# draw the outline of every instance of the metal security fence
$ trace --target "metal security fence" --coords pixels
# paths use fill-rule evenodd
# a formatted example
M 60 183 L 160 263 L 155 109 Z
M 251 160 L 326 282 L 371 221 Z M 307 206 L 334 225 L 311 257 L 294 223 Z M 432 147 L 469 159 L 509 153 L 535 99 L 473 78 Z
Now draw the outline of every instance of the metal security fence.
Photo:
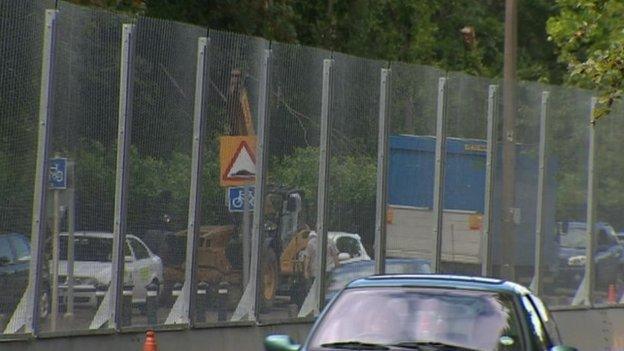
M 311 318 L 352 279 L 378 273 L 456 273 L 511 278 L 533 289 L 553 307 L 619 304 L 623 295 L 624 247 L 616 229 L 623 229 L 621 184 L 621 105 L 595 127 L 589 120 L 595 103 L 590 91 L 524 82 L 517 83 L 514 134 L 503 131 L 503 87 L 499 81 L 424 66 L 374 60 L 145 17 L 129 17 L 64 3 L 33 1 L 3 1 L 0 5 L 0 166 L 0 327 L 5 337 L 112 332 L 138 328 L 205 327 L 231 323 L 262 323 Z

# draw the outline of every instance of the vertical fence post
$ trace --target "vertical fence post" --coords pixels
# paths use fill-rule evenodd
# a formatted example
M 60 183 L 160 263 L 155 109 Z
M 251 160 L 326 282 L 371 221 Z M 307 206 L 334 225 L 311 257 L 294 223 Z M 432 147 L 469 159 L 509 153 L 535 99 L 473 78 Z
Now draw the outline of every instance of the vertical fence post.
M 498 115 L 498 85 L 490 85 L 488 91 L 487 128 L 487 144 L 486 167 L 485 192 L 484 202 L 484 210 L 482 246 L 482 276 L 488 277 L 492 275 L 492 208 L 494 188 L 494 163 L 496 159 L 496 123 Z
M 434 226 L 433 234 L 434 242 L 432 256 L 432 272 L 440 273 L 441 266 L 442 243 L 443 237 L 442 232 L 443 228 L 443 207 L 445 162 L 446 144 L 446 96 L 447 78 L 441 76 L 438 83 L 437 111 L 436 134 L 435 161 L 434 189 L 433 190 L 433 220 Z
M 256 173 L 256 187 L 252 237 L 250 268 L 250 277 L 248 285 L 252 285 L 254 293 L 249 315 L 251 320 L 258 320 L 262 282 L 260 275 L 262 270 L 263 258 L 261 252 L 263 248 L 264 232 L 264 218 L 265 202 L 267 183 L 269 147 L 269 136 L 270 116 L 268 103 L 270 86 L 270 73 L 271 57 L 272 53 L 270 49 L 266 49 L 263 54 L 261 69 L 258 114 L 259 118 L 258 125 Z
M 43 41 L 42 58 L 42 65 L 38 119 L 37 157 L 36 161 L 31 231 L 31 256 L 28 280 L 28 286 L 11 319 L 5 329 L 4 334 L 13 334 L 23 327 L 27 333 L 32 333 L 36 335 L 39 333 L 39 297 L 42 287 L 40 277 L 42 276 L 44 260 L 46 217 L 46 197 L 48 182 L 48 160 L 51 128 L 53 117 L 53 88 L 54 72 L 57 10 L 46 10 Z
M 596 219 L 596 181 L 597 179 L 595 165 L 596 144 L 595 129 L 596 127 L 594 121 L 593 116 L 597 101 L 596 97 L 592 97 L 591 102 L 589 132 L 588 178 L 587 191 L 587 201 L 586 236 L 588 239 L 588 244 L 586 249 L 585 280 L 584 292 L 585 298 L 584 304 L 587 306 L 593 306 L 594 296 L 596 237 L 595 223 Z
M 498 115 L 498 85 L 490 85 L 488 89 L 487 131 L 487 151 L 485 163 L 485 200 L 483 215 L 483 236 L 481 242 L 482 257 L 481 264 L 481 276 L 488 277 L 492 275 L 492 205 L 494 194 L 494 162 L 496 162 L 496 123 Z
M 545 198 L 544 191 L 544 186 L 546 167 L 546 124 L 548 111 L 549 91 L 542 92 L 540 115 L 539 159 L 538 182 L 537 194 L 536 219 L 535 248 L 534 282 L 532 288 L 537 295 L 541 296 L 543 285 L 543 273 L 542 269 L 543 261 L 543 251 L 544 237 L 543 232 L 544 202 Z
M 388 122 L 389 118 L 387 114 L 389 104 L 388 99 L 391 69 L 381 69 L 379 108 L 378 153 L 377 163 L 376 204 L 375 244 L 375 274 L 385 274 L 386 238 L 387 195 L 388 173 Z
M 124 254 L 126 242 L 128 185 L 129 173 L 129 152 L 131 140 L 132 110 L 133 82 L 134 51 L 135 37 L 135 24 L 124 24 L 122 33 L 121 52 L 118 129 L 116 171 L 114 220 L 113 229 L 112 274 L 109 290 L 110 297 L 109 316 L 109 326 L 118 330 L 122 327 L 122 289 L 124 285 Z
M 201 183 L 203 175 L 203 143 L 205 138 L 206 110 L 205 100 L 207 83 L 209 80 L 209 58 L 208 60 L 210 39 L 206 37 L 202 37 L 198 39 L 194 108 L 194 114 L 191 185 L 190 186 L 187 237 L 185 277 L 185 288 L 189 296 L 186 315 L 191 325 L 195 323 L 198 316 L 194 313 L 197 299 L 197 244 L 201 222 L 201 212 L 202 190 Z M 198 319 L 204 320 L 203 316 Z
M 198 288 L 197 279 L 197 258 L 197 243 L 201 221 L 201 194 L 202 190 L 201 183 L 203 172 L 203 143 L 205 136 L 206 113 L 205 106 L 206 85 L 208 81 L 209 73 L 208 63 L 209 47 L 210 39 L 205 37 L 198 37 L 195 86 L 192 152 L 191 177 L 189 200 L 186 249 L 185 268 L 185 277 L 181 292 L 173 306 L 165 324 L 186 323 L 193 325 L 197 320 L 205 321 L 205 316 L 197 316 L 196 312 L 197 292 Z M 197 313 L 206 313 L 203 309 Z
M 232 321 L 240 320 L 246 315 L 251 322 L 258 320 L 259 303 L 261 284 L 260 274 L 262 267 L 261 251 L 263 247 L 264 210 L 266 190 L 268 161 L 269 124 L 268 101 L 270 85 L 269 80 L 269 73 L 271 58 L 271 49 L 266 49 L 263 54 L 261 64 L 259 82 L 258 111 L 258 128 L 256 152 L 256 170 L 253 221 L 252 228 L 251 251 L 249 278 L 242 297 L 231 319 Z
M 317 206 L 317 223 L 316 228 L 318 237 L 317 258 L 317 262 L 313 263 L 318 267 L 318 275 L 316 278 L 318 281 L 316 295 L 318 299 L 315 309 L 315 315 L 321 311 L 324 305 L 325 295 L 325 278 L 327 247 L 327 225 L 326 220 L 328 216 L 328 198 L 330 166 L 331 140 L 331 89 L 333 65 L 334 61 L 326 58 L 323 62 L 322 93 L 321 119 L 320 134 L 320 150 L 318 183 Z

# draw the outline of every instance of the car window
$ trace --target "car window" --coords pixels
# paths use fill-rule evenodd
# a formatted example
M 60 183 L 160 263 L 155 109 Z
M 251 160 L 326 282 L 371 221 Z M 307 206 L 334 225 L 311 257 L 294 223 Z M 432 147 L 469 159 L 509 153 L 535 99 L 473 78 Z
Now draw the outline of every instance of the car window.
M 131 245 L 137 260 L 149 258 L 150 257 L 149 252 L 145 246 L 140 242 L 134 238 L 130 238 L 128 239 Z
M 6 265 L 14 263 L 12 250 L 9 244 L 8 238 L 6 236 L 4 237 L 0 236 L 0 266 Z
M 586 231 L 584 227 L 570 227 L 567 232 L 562 232 L 559 238 L 560 242 L 560 246 L 567 248 L 577 248 L 581 249 L 586 247 L 587 240 L 586 239 Z
M 12 244 L 15 251 L 17 261 L 28 259 L 30 256 L 30 249 L 28 244 L 24 238 L 19 236 L 14 236 L 9 238 Z
M 340 253 L 348 253 L 352 257 L 360 257 L 362 254 L 360 248 L 359 242 L 355 238 L 349 237 L 339 237 L 336 241 L 336 247 Z
M 75 261 L 107 262 L 111 262 L 112 252 L 112 244 L 113 242 L 112 238 L 97 237 L 93 236 L 76 235 L 74 238 L 74 257 Z M 60 238 L 60 258 L 63 260 L 67 260 L 68 250 L 68 236 L 62 235 Z
M 540 315 L 537 310 L 527 296 L 522 296 L 522 303 L 524 307 L 527 312 L 529 318 L 528 322 L 532 333 L 535 337 L 531 339 L 535 340 L 537 346 L 539 350 L 548 350 L 550 343 L 547 333 L 545 329 Z
M 602 229 L 600 231 L 599 229 L 598 240 L 598 245 L 603 246 L 610 246 L 612 243 L 606 231 L 607 230 Z
M 132 254 L 132 250 L 131 250 L 128 242 L 126 240 L 126 245 L 124 245 L 124 256 L 133 256 Z
M 538 298 L 534 296 L 530 295 L 529 298 L 535 307 L 541 318 L 544 324 L 546 331 L 548 334 L 549 338 L 553 343 L 560 344 L 562 343 L 560 335 L 556 324 L 553 318 L 548 310 L 542 301 Z

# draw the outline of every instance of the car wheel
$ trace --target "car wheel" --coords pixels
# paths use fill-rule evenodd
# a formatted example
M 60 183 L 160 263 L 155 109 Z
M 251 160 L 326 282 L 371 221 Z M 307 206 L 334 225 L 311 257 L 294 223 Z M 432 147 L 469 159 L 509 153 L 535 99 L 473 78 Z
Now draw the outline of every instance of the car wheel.
M 50 312 L 50 294 L 49 289 L 48 287 L 44 287 L 43 291 L 41 293 L 39 300 L 39 315 L 41 319 L 43 319 L 47 318 Z

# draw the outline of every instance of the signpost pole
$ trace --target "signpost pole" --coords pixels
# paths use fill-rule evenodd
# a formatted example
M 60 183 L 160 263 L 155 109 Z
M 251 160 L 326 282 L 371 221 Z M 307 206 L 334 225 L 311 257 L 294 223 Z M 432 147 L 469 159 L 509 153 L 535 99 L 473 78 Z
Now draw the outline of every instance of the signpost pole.
M 67 170 L 69 184 L 68 191 L 69 200 L 68 209 L 68 217 L 67 228 L 68 232 L 67 251 L 67 278 L 66 282 L 67 286 L 67 307 L 66 316 L 72 319 L 74 308 L 74 278 L 74 243 L 75 221 L 75 186 L 76 182 L 75 175 L 75 162 L 73 161 L 68 164 L 68 172 Z
M 50 327 L 52 332 L 56 331 L 59 307 L 58 302 L 58 287 L 59 283 L 58 279 L 59 271 L 59 243 L 60 221 L 59 215 L 60 199 L 60 190 L 54 188 L 53 193 L 53 216 L 52 249 L 52 258 L 51 277 L 52 281 L 51 294 L 51 320 Z
M 249 185 L 245 185 L 243 189 L 243 219 L 242 223 L 243 245 L 243 285 L 245 286 L 249 280 L 250 259 L 251 247 L 251 236 L 250 229 L 251 215 L 249 199 L 250 193 Z

